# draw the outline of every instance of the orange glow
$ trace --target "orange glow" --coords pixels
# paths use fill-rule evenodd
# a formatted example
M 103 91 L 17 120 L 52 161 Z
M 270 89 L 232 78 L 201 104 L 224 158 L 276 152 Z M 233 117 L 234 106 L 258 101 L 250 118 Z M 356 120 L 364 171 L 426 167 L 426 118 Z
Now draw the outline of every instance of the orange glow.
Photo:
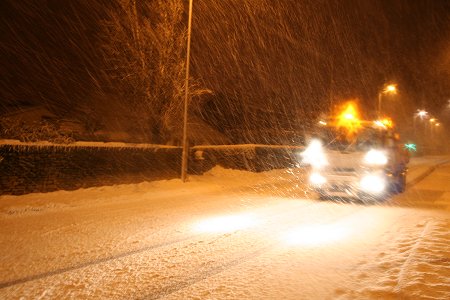
M 393 127 L 393 121 L 389 118 L 385 118 L 381 120 L 381 121 L 386 127 L 391 128 Z
M 396 93 L 397 89 L 396 90 L 396 86 L 395 84 L 391 84 L 387 86 L 386 87 L 384 91 L 384 92 L 389 93 Z
M 393 121 L 389 118 L 385 118 L 381 120 L 380 119 L 381 125 L 382 123 L 385 127 L 389 128 L 392 128 L 393 126 Z
M 386 117 L 386 118 L 379 120 L 374 121 L 374 124 L 377 126 L 384 128 L 393 128 L 394 125 L 392 119 Z
M 374 125 L 378 126 L 379 127 L 385 128 L 386 127 L 383 123 L 383 122 L 379 120 L 375 120 L 377 121 L 374 121 Z
M 361 123 L 358 110 L 357 109 L 356 104 L 353 102 L 349 102 L 344 105 L 344 108 L 337 118 L 337 127 L 339 127 L 344 128 L 347 132 L 347 137 L 351 137 L 360 129 L 361 125 Z

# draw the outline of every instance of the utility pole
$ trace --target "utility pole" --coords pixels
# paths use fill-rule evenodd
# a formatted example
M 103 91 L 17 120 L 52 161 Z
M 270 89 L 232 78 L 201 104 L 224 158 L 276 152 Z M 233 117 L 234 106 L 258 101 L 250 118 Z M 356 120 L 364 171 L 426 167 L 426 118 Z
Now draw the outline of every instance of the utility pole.
M 188 113 L 189 91 L 189 74 L 190 52 L 191 35 L 192 19 L 192 14 L 193 0 L 189 0 L 188 28 L 187 37 L 187 43 L 186 66 L 185 89 L 184 109 L 183 128 L 182 158 L 181 175 L 182 182 L 186 182 L 187 177 L 188 159 L 189 152 L 188 145 L 187 131 L 188 121 Z

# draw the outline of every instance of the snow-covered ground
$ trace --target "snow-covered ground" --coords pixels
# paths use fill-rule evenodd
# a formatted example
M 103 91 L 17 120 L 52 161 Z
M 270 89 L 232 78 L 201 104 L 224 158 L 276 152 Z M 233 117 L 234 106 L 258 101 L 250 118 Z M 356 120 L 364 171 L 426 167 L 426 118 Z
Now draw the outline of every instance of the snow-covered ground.
M 302 170 L 276 170 L 260 173 L 254 173 L 216 168 L 202 176 L 192 176 L 186 185 L 178 180 L 150 182 L 38 194 L 0 197 L 0 299 L 61 299 L 65 298 L 142 299 L 337 299 L 450 299 L 450 164 L 442 164 L 444 157 L 414 159 L 411 163 L 407 192 L 378 205 L 365 205 L 355 202 L 315 201 L 315 195 L 304 189 Z

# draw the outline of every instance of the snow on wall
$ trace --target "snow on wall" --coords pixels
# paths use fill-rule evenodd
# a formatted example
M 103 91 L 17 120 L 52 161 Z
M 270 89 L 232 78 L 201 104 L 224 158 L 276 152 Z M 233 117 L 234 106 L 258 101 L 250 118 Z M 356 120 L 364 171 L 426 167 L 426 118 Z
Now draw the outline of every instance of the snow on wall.
M 266 171 L 276 169 L 298 166 L 299 162 L 299 154 L 303 151 L 301 147 L 265 145 L 230 145 L 208 146 L 194 146 L 191 150 L 193 153 L 192 171 L 196 174 L 200 174 L 210 169 L 216 165 L 220 165 L 226 168 L 245 170 L 256 172 Z M 198 172 L 196 167 L 200 167 Z
M 170 179 L 179 177 L 181 166 L 181 148 L 173 146 L 142 144 L 80 142 L 64 145 L 47 142 L 23 142 L 12 140 L 0 140 L 0 194 L 12 194 L 17 195 L 35 192 L 46 192 L 58 190 L 70 190 L 87 187 L 119 184 L 120 183 L 133 183 L 163 179 Z M 190 149 L 189 160 L 189 174 L 203 174 L 215 166 L 220 165 L 226 168 L 252 171 L 256 172 L 289 167 L 296 165 L 301 147 L 262 145 L 250 145 L 213 145 L 195 146 Z
M 181 154 L 181 150 L 177 148 L 100 147 L 93 147 L 75 146 L 67 147 L 56 145 L 8 145 L 2 144 L 0 148 L 0 155 L 2 159 L 0 163 L 0 194 L 24 194 L 34 192 L 46 192 L 63 189 L 70 190 L 87 187 L 137 182 L 148 180 L 166 179 L 178 177 Z

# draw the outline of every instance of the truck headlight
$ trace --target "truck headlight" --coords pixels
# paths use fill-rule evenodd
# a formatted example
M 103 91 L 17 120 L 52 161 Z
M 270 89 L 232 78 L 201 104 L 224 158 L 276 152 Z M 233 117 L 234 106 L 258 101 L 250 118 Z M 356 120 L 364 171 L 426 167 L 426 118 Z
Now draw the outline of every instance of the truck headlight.
M 368 151 L 364 157 L 364 163 L 370 165 L 385 165 L 388 161 L 388 159 L 384 151 L 372 149 L 373 150 Z
M 319 186 L 325 184 L 326 182 L 327 181 L 325 177 L 320 174 L 316 172 L 314 172 L 310 175 L 309 179 L 310 183 L 316 186 Z
M 369 193 L 373 194 L 377 194 L 382 193 L 385 189 L 386 185 L 386 181 L 385 180 L 382 176 L 373 174 L 369 174 L 362 177 L 360 182 L 360 186 L 363 191 Z
M 326 158 L 325 154 L 323 150 L 322 144 L 320 140 L 315 139 L 310 142 L 310 143 L 303 153 L 300 155 L 303 157 L 302 162 L 310 165 L 314 168 L 318 168 L 319 169 L 329 164 Z

